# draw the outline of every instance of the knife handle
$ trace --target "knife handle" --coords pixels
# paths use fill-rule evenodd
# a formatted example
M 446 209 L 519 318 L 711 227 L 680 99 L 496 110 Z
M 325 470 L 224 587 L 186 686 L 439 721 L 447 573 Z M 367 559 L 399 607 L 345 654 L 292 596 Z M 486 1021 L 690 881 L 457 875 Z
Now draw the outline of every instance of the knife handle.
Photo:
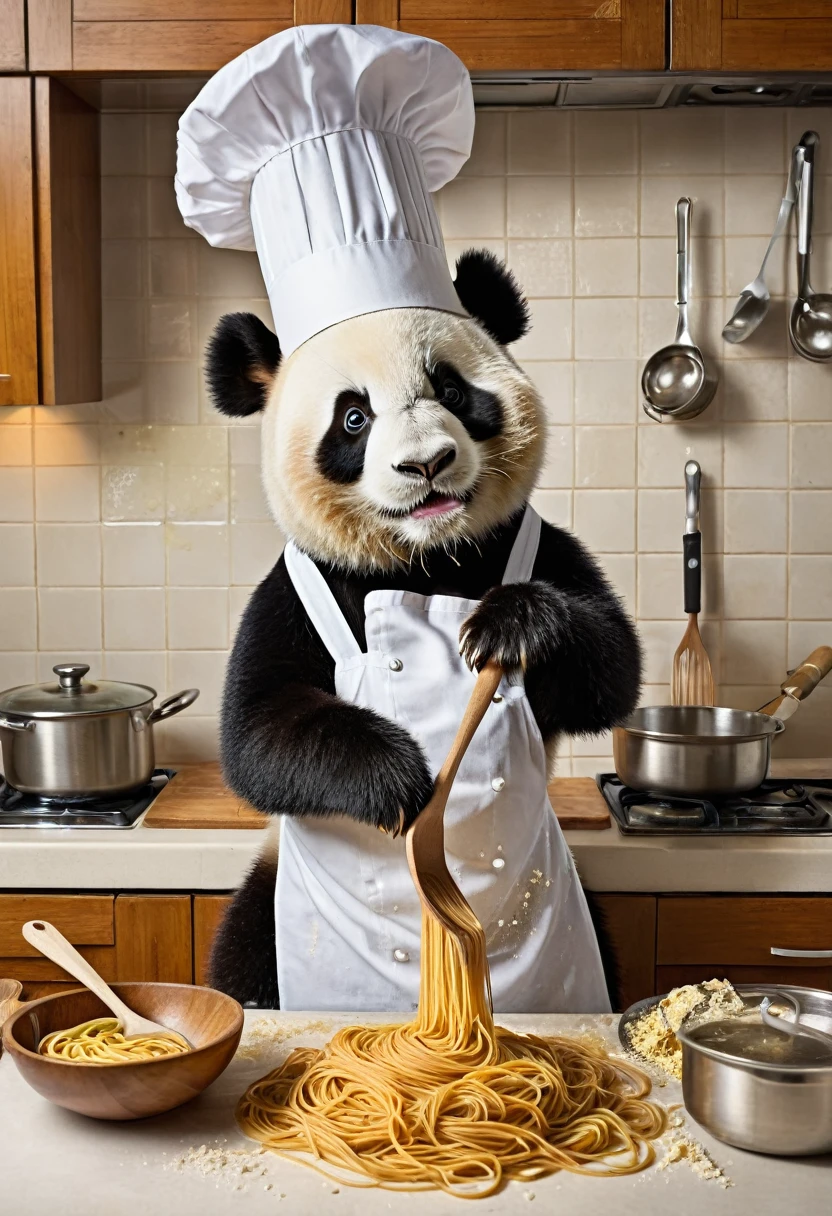
M 701 609 L 701 586 L 702 582 L 701 571 L 701 533 L 697 531 L 683 535 L 684 575 L 684 609 L 687 614 L 698 614 Z
M 814 689 L 832 670 L 832 647 L 822 646 L 815 649 L 787 678 L 781 686 L 781 691 L 800 701 L 809 695 Z

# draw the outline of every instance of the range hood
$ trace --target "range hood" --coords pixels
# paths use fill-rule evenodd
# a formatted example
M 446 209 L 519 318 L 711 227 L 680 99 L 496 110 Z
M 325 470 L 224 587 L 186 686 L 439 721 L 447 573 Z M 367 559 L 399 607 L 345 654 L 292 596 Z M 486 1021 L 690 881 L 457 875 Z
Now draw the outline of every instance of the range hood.
M 716 105 L 797 107 L 832 104 L 832 75 L 808 74 L 800 78 L 777 74 L 768 77 L 697 73 L 689 74 L 663 72 L 648 74 L 473 73 L 472 78 L 475 103 L 480 108 L 650 109 L 685 106 L 712 106 Z

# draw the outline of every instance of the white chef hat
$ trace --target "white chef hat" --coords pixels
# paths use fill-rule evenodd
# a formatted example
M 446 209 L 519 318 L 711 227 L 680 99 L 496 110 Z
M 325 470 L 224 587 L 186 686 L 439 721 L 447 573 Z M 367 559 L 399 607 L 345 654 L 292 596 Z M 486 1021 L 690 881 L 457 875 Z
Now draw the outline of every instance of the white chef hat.
M 257 250 L 281 347 L 286 355 L 316 333 L 349 317 L 394 307 L 427 307 L 465 315 L 449 274 L 440 229 L 430 195 L 455 176 L 470 154 L 474 125 L 473 93 L 465 66 L 449 49 L 435 41 L 376 26 L 313 25 L 296 27 L 265 40 L 217 71 L 179 121 L 176 195 L 185 222 L 215 246 Z

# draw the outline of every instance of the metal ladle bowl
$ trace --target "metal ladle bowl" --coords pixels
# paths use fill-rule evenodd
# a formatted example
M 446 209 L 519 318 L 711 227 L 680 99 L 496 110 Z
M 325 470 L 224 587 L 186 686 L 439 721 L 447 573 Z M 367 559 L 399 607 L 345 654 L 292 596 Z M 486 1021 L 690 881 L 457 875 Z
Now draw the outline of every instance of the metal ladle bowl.
M 676 204 L 677 242 L 677 299 L 678 323 L 674 342 L 652 355 L 643 369 L 641 384 L 644 399 L 643 408 L 649 416 L 660 422 L 668 418 L 679 420 L 697 416 L 711 403 L 717 387 L 717 377 L 709 368 L 699 347 L 693 342 L 688 325 L 688 302 L 690 287 L 689 245 L 691 200 L 683 197 Z
M 815 293 L 810 284 L 811 232 L 812 227 L 814 159 L 819 137 L 813 132 L 807 132 L 801 143 L 805 142 L 798 198 L 798 295 L 791 313 L 789 328 L 792 345 L 799 355 L 811 361 L 822 362 L 832 359 L 832 294 Z

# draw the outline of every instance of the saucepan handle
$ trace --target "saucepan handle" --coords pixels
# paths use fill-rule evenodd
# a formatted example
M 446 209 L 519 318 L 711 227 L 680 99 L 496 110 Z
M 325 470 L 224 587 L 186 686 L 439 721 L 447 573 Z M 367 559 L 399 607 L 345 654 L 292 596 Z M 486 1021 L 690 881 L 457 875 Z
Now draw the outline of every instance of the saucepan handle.
M 829 673 L 832 669 L 832 647 L 822 646 L 815 649 L 788 677 L 781 686 L 781 690 L 796 699 L 801 700 L 808 696 Z
M 9 718 L 5 714 L 0 714 L 0 728 L 4 728 L 11 731 L 20 732 L 31 730 L 35 728 L 36 723 L 34 719 L 22 720 L 17 720 Z
M 152 725 L 171 717 L 180 712 L 192 704 L 199 697 L 199 689 L 188 689 L 165 699 L 151 713 L 147 719 L 147 724 Z

